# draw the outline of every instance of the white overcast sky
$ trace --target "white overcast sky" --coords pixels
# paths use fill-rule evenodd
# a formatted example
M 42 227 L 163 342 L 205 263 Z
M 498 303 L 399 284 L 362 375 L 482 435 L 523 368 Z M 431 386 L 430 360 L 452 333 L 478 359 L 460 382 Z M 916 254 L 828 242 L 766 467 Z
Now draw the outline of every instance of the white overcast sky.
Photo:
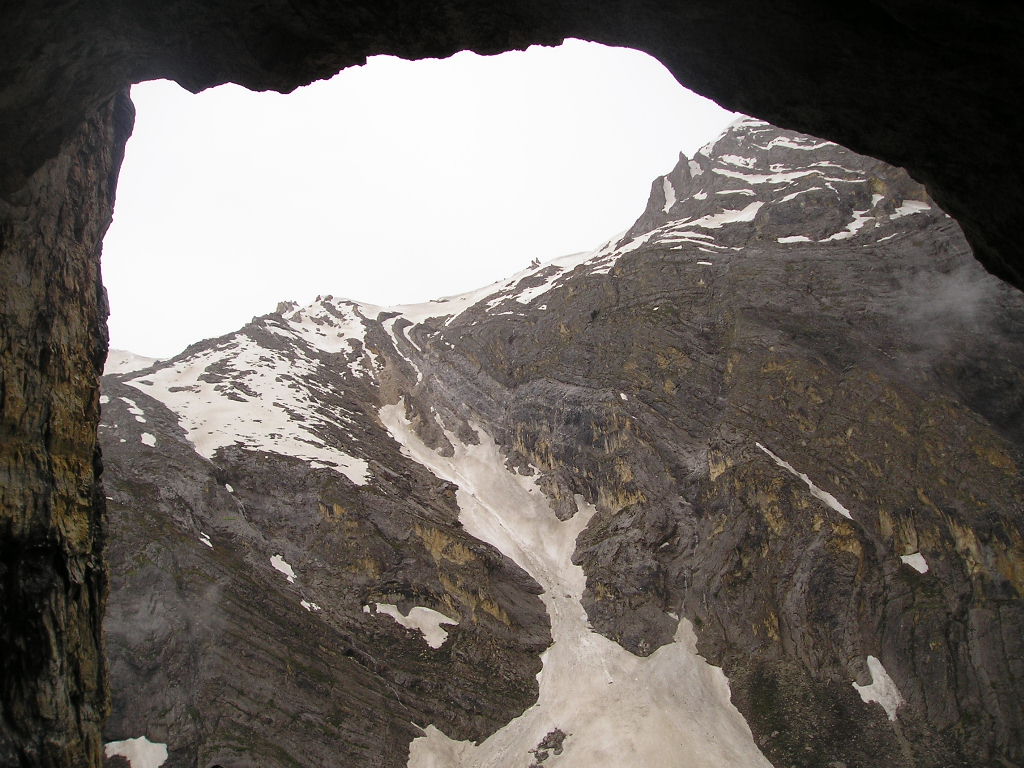
M 657 60 L 635 51 L 569 40 L 565 45 L 483 57 L 464 52 L 445 60 L 407 61 L 383 56 L 287 95 L 253 92 L 227 85 L 194 96 L 166 80 L 138 85 L 131 90 L 138 114 L 121 173 L 113 224 L 104 242 L 103 269 L 111 307 L 111 347 L 157 357 L 171 356 L 192 342 L 229 332 L 288 298 L 306 304 L 322 293 L 385 305 L 417 302 L 478 288 L 525 267 L 529 262 L 595 248 L 630 225 L 644 209 L 652 180 L 672 168 L 680 151 L 690 155 L 720 132 L 735 116 L 682 88 Z

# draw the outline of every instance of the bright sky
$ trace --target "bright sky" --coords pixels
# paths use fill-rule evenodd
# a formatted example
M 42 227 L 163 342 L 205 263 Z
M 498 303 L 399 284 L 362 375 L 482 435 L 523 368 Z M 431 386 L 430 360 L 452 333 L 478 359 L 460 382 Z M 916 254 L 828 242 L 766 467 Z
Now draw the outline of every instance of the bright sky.
M 631 224 L 644 209 L 652 180 L 672 168 L 680 151 L 690 155 L 734 120 L 734 115 L 682 88 L 659 62 L 636 51 L 571 41 L 557 48 L 532 48 L 488 58 L 464 52 L 445 60 L 407 61 L 383 56 L 287 95 L 253 92 L 227 85 L 194 96 L 166 80 L 138 85 L 131 92 L 139 113 L 121 174 L 113 224 L 104 242 L 103 269 L 111 306 L 111 347 L 157 357 L 169 357 L 195 341 L 229 332 L 287 299 L 306 304 L 322 293 L 384 305 L 418 302 L 478 288 L 523 268 L 534 258 L 544 260 L 595 248 Z

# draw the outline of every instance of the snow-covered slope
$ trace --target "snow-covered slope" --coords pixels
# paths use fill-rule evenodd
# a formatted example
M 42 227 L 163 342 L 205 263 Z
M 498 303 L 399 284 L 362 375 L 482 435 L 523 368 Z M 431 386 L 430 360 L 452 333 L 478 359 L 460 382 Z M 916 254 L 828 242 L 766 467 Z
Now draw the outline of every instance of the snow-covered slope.
M 479 744 L 453 740 L 431 725 L 411 746 L 409 768 L 474 768 L 526 764 L 551 732 L 563 734 L 558 755 L 548 755 L 548 765 L 577 768 L 621 762 L 658 768 L 677 767 L 682 759 L 693 768 L 771 767 L 752 740 L 749 728 L 729 700 L 729 687 L 723 673 L 698 656 L 695 638 L 687 620 L 680 618 L 674 641 L 647 657 L 637 657 L 591 628 L 581 602 L 586 581 L 584 571 L 572 562 L 577 538 L 597 510 L 577 496 L 578 511 L 569 520 L 559 520 L 534 478 L 509 472 L 500 449 L 489 435 L 478 428 L 476 445 L 465 445 L 453 433 L 447 433 L 455 454 L 446 458 L 422 443 L 405 417 L 403 403 L 383 407 L 380 419 L 410 456 L 441 478 L 457 485 L 461 522 L 471 534 L 496 546 L 538 581 L 552 624 L 553 645 L 544 653 L 538 701 L 523 714 Z

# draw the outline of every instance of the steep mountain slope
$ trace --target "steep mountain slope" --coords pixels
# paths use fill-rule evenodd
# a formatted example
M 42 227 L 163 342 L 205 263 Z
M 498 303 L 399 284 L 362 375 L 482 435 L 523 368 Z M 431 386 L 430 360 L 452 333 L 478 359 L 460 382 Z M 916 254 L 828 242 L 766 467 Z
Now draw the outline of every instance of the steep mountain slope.
M 104 378 L 103 443 L 110 522 L 111 600 L 106 624 L 115 710 L 107 729 L 110 754 L 166 743 L 166 765 L 573 766 L 598 763 L 636 765 L 914 766 L 1011 765 L 1024 761 L 1021 715 L 1024 451 L 1024 301 L 976 267 L 958 229 L 903 172 L 819 140 L 746 119 L 654 183 L 646 212 L 628 232 L 600 249 L 529 269 L 477 292 L 412 307 L 381 308 L 327 296 L 304 308 L 286 303 L 231 335 L 196 344 L 172 360 Z

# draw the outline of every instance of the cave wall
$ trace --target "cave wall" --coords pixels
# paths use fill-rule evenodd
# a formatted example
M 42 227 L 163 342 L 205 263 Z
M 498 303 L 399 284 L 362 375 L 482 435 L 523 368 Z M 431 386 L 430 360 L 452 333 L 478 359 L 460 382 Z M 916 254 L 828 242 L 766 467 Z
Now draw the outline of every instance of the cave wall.
M 44 163 L 21 190 L 0 204 L 0 407 L 0 502 L 0 659 L 4 659 L 0 688 L 0 766 L 82 766 L 99 764 L 101 726 L 108 700 L 100 631 L 107 582 L 102 557 L 104 499 L 99 481 L 100 467 L 96 430 L 99 412 L 98 378 L 106 353 L 106 300 L 99 273 L 100 244 L 110 222 L 117 172 L 135 113 L 124 90 L 92 113 L 66 143 L 59 154 Z
M 111 215 L 116 174 L 132 118 L 124 87 L 132 82 L 166 76 L 195 91 L 231 80 L 254 89 L 288 90 L 380 53 L 413 58 L 445 56 L 465 48 L 486 54 L 574 37 L 636 48 L 658 57 L 681 82 L 729 107 L 835 141 L 907 168 L 962 225 L 977 256 L 989 270 L 1021 288 L 1024 270 L 1014 238 L 1022 206 L 1020 84 L 1024 81 L 1019 46 L 1024 10 L 1001 4 L 883 0 L 839 5 L 800 0 L 769 4 L 748 0 L 692 0 L 677 3 L 563 0 L 521 0 L 500 4 L 469 0 L 425 4 L 399 0 L 341 3 L 312 0 L 170 0 L 161 4 L 123 0 L 26 1 L 0 10 L 0 266 L 0 444 L 1 650 L 6 666 L 0 693 L 0 760 L 6 765 L 99 765 L 99 726 L 106 702 L 99 631 L 104 585 L 101 557 L 103 504 L 95 442 L 98 373 L 105 353 L 105 303 L 99 276 L 100 244 Z
M 0 49 L 7 53 L 0 67 L 0 194 L 9 194 L 64 143 L 82 119 L 127 83 L 168 77 L 195 91 L 230 81 L 255 89 L 289 90 L 363 61 L 367 55 L 391 54 L 409 58 L 442 57 L 464 49 L 490 54 L 574 37 L 643 50 L 660 59 L 680 82 L 728 107 L 786 127 L 827 138 L 907 169 L 960 224 L 985 268 L 1019 287 L 1024 286 L 1024 266 L 1013 241 L 1022 207 L 1021 103 L 1024 60 L 1019 54 L 1024 8 L 1007 4 L 878 0 L 843 4 L 798 0 L 767 4 L 752 0 L 625 1 L 523 0 L 499 4 L 479 0 L 415 3 L 408 0 L 338 3 L 320 1 L 174 0 L 161 4 L 123 0 L 65 0 L 58 4 L 29 0 L 0 11 Z

